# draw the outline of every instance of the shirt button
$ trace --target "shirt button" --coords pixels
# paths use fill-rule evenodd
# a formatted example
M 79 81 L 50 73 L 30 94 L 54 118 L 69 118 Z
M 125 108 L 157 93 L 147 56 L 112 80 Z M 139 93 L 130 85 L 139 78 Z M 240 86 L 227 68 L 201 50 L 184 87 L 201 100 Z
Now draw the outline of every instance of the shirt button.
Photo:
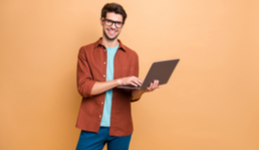
M 106 64 L 106 62 L 103 63 Z
M 103 75 L 103 77 L 106 77 L 106 75 Z
M 106 52 L 106 49 L 103 51 Z
M 104 103 L 105 102 L 101 102 L 102 106 Z
M 99 118 L 101 118 L 101 115 L 99 115 Z

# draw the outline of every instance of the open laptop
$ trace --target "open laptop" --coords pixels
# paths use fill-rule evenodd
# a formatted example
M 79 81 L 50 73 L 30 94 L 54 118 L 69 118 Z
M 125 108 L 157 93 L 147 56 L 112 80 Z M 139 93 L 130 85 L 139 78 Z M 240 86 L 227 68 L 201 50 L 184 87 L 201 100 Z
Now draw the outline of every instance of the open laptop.
M 174 70 L 180 59 L 172 59 L 174 60 L 170 60 L 164 61 L 154 62 L 150 68 L 150 69 L 144 80 L 143 85 L 139 87 L 135 87 L 130 85 L 119 86 L 116 88 L 129 89 L 134 89 L 132 90 L 139 89 L 146 89 L 150 84 L 151 83 L 155 80 L 159 80 L 159 85 L 166 84 L 168 81 L 171 75 Z

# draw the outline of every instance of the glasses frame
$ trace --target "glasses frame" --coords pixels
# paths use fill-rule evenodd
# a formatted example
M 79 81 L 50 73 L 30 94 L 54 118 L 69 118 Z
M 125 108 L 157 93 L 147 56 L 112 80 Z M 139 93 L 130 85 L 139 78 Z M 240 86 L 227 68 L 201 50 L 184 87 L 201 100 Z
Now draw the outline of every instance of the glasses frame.
M 109 26 L 113 26 L 114 23 L 115 25 L 115 27 L 120 29 L 121 28 L 123 27 L 124 23 L 125 22 L 115 21 L 109 19 L 103 18 L 101 19 L 104 21 L 109 21 L 113 23 L 110 25 L 109 25 L 105 22 L 106 25 Z M 119 26 L 118 28 L 117 23 L 121 23 L 122 24 L 120 28 Z

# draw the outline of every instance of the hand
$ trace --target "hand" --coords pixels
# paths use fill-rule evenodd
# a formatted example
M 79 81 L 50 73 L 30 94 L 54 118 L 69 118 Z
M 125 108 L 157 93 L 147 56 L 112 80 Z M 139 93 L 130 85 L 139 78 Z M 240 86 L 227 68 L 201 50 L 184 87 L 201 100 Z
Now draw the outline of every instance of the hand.
M 150 92 L 156 89 L 161 87 L 159 84 L 159 80 L 153 80 L 155 81 L 151 83 L 150 86 L 145 89 L 137 90 L 133 90 L 132 93 L 132 100 L 139 99 L 142 95 L 143 94 L 146 92 Z
M 118 85 L 129 85 L 137 87 L 142 85 L 142 81 L 138 78 L 134 76 L 130 76 L 130 77 L 121 78 L 116 81 L 120 84 Z
M 146 92 L 150 92 L 156 89 L 161 87 L 159 84 L 159 80 L 154 80 L 151 84 L 150 82 L 150 86 L 145 89 L 137 90 L 134 91 L 134 93 L 139 93 L 136 95 L 141 95 Z
M 154 82 L 150 83 L 150 85 L 146 90 L 145 88 L 146 92 L 149 92 L 161 87 L 159 84 L 159 80 L 154 80 Z

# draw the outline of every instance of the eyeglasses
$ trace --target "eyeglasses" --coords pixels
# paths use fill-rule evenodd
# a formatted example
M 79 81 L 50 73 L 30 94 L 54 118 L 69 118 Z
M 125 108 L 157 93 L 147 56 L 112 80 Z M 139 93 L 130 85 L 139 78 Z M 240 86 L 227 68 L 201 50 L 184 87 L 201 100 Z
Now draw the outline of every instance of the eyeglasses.
M 112 26 L 114 23 L 117 28 L 121 28 L 122 27 L 124 23 L 123 22 L 115 21 L 108 19 L 102 18 L 102 20 L 106 22 L 104 23 L 108 26 Z

